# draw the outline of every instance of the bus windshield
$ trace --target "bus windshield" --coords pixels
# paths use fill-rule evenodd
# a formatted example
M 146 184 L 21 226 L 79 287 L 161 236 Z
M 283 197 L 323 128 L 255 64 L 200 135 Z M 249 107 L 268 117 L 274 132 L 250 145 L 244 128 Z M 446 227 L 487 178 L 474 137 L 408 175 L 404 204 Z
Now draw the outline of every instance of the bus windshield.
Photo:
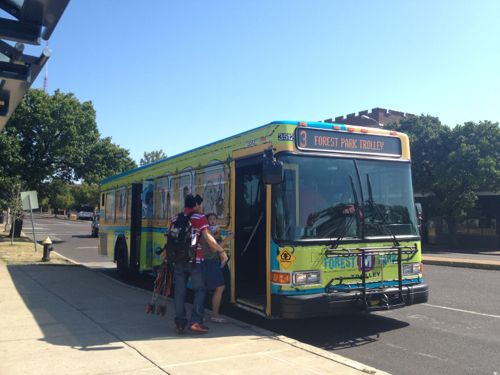
M 343 158 L 307 156 L 299 155 L 280 155 L 280 159 L 284 166 L 284 179 L 282 183 L 273 187 L 273 234 L 275 239 L 285 241 L 318 240 L 331 240 L 336 241 L 347 240 L 376 239 L 380 238 L 387 239 L 403 236 L 418 236 L 417 222 L 412 189 L 410 163 L 380 160 L 366 160 Z

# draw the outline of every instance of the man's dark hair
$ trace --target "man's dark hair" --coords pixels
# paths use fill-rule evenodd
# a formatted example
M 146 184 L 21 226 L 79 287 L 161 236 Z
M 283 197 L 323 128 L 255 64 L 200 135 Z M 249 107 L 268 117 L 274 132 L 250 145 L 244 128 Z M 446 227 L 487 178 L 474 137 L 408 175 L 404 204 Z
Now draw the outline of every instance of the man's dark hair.
M 203 202 L 203 198 L 198 194 L 194 197 L 195 199 L 196 204 L 201 204 Z
M 185 198 L 185 202 L 184 207 L 187 208 L 194 208 L 197 204 L 201 204 L 203 201 L 202 197 L 199 195 L 193 196 L 192 194 L 188 194 Z

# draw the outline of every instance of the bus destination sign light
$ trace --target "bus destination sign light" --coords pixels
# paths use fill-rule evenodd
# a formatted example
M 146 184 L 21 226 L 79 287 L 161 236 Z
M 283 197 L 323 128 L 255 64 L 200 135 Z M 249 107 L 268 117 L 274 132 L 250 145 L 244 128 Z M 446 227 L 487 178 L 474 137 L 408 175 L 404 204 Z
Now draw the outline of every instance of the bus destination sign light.
M 393 137 L 359 133 L 349 133 L 313 128 L 307 128 L 301 127 L 296 129 L 296 145 L 298 149 L 306 151 L 346 152 L 347 153 L 367 154 L 397 157 L 401 157 L 401 143 L 399 138 Z

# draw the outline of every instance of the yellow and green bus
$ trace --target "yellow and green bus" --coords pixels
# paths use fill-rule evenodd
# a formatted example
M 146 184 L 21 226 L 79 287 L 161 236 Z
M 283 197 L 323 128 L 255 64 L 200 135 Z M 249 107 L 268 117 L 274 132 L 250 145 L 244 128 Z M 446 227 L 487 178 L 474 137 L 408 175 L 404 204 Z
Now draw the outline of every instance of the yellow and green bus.
M 235 234 L 227 249 L 229 257 L 228 299 L 230 303 L 267 317 L 297 318 L 338 314 L 356 310 L 370 311 L 396 308 L 428 301 L 428 286 L 424 280 L 418 221 L 413 197 L 409 140 L 406 135 L 382 129 L 321 122 L 276 121 L 243 133 L 105 179 L 101 181 L 99 251 L 117 263 L 117 270 L 122 275 L 153 271 L 161 262 L 159 253 L 165 242 L 165 233 L 173 216 L 182 211 L 185 194 L 200 194 L 204 199 L 204 213 L 215 213 L 223 235 Z

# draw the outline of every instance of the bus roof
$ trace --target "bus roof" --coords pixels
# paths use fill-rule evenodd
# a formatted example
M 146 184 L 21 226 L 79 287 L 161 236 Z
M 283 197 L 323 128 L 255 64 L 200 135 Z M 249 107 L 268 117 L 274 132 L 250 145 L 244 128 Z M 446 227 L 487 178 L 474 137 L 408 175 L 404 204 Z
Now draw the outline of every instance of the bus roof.
M 274 121 L 258 127 L 215 141 L 186 151 L 172 156 L 167 157 L 145 165 L 126 171 L 116 175 L 105 178 L 100 181 L 100 185 L 104 185 L 113 181 L 141 171 L 145 169 L 149 169 L 161 163 L 196 151 L 208 147 L 236 138 L 255 132 L 257 132 L 262 129 L 271 126 L 281 125 L 296 126 L 304 126 L 321 129 L 327 129 L 331 130 L 334 126 L 335 130 L 346 131 L 351 127 L 358 128 L 367 128 L 362 126 L 342 124 L 311 121 L 279 120 L 281 121 Z M 380 129 L 373 128 L 373 133 L 385 133 L 389 134 L 389 131 Z M 396 135 L 393 131 L 390 135 Z

